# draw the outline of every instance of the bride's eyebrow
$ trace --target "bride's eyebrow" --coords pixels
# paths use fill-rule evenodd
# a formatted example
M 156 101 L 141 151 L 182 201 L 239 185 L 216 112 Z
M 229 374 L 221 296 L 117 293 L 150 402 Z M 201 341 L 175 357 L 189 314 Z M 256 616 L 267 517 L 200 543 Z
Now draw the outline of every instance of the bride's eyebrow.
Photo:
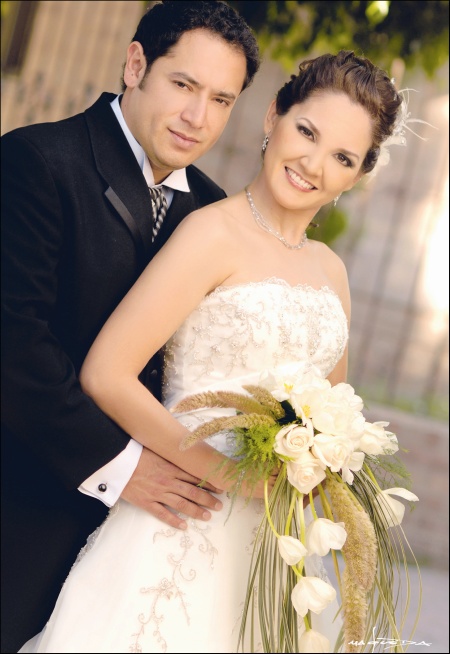
M 170 77 L 175 78 L 180 78 L 184 80 L 188 83 L 197 88 L 201 89 L 205 87 L 199 82 L 186 73 L 179 71 L 181 72 L 174 72 L 170 74 Z M 236 101 L 236 95 L 233 93 L 221 90 L 216 90 L 218 91 L 213 91 L 213 95 L 232 101 Z
M 307 123 L 309 128 L 316 133 L 319 137 L 321 136 L 321 132 L 311 120 L 303 116 L 299 116 L 297 120 L 301 120 Z M 338 148 L 341 153 L 346 155 L 350 157 L 353 157 L 359 161 L 361 157 L 357 154 L 344 148 Z

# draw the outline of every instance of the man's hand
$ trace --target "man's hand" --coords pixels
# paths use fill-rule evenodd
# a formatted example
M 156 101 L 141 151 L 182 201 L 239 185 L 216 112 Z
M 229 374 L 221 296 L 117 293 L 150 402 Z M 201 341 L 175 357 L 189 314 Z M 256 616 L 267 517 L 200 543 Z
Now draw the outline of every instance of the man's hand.
M 136 469 L 130 480 L 122 492 L 121 497 L 132 504 L 144 509 L 157 518 L 171 526 L 180 529 L 187 529 L 187 523 L 172 511 L 179 512 L 196 519 L 207 520 L 211 519 L 211 513 L 206 509 L 217 510 L 222 509 L 222 503 L 208 491 L 218 493 L 223 492 L 208 484 L 203 485 L 207 490 L 197 487 L 201 480 L 191 475 L 144 447 Z

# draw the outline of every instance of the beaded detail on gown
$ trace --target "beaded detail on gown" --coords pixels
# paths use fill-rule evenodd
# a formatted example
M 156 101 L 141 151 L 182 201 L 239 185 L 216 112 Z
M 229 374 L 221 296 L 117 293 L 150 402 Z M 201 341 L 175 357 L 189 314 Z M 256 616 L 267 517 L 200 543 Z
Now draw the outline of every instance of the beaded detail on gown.
M 225 507 L 208 522 L 188 520 L 188 530 L 183 532 L 171 528 L 145 512 L 121 500 L 111 510 L 108 517 L 80 554 L 64 585 L 53 613 L 44 631 L 23 647 L 20 652 L 236 652 L 240 617 L 244 600 L 253 539 L 263 514 L 262 501 L 237 500 L 230 514 L 228 497 L 220 495 Z M 271 278 L 260 282 L 219 287 L 204 299 L 169 340 L 165 354 L 164 403 L 168 408 L 190 394 L 215 389 L 242 391 L 242 383 L 257 383 L 262 371 L 313 363 L 326 377 L 342 356 L 348 339 L 347 321 L 338 296 L 328 288 L 314 289 L 306 285 L 291 286 L 283 280 Z M 226 409 L 204 409 L 175 417 L 192 430 L 202 421 L 234 411 Z M 207 440 L 220 451 L 230 454 L 230 435 L 221 433 Z M 314 628 L 327 632 L 332 619 L 329 612 L 315 617 L 323 622 Z M 317 565 L 315 573 L 322 576 L 326 573 Z

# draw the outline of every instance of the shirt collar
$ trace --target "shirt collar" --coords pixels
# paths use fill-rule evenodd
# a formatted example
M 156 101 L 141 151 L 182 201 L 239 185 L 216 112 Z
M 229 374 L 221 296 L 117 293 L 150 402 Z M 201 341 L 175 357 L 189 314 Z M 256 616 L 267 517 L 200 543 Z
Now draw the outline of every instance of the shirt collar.
M 149 160 L 142 147 L 135 138 L 131 132 L 125 120 L 121 109 L 119 100 L 120 96 L 118 96 L 112 101 L 111 106 L 141 169 L 148 186 L 155 186 L 154 175 Z M 163 185 L 174 190 L 185 192 L 190 192 L 186 174 L 186 168 L 175 170 L 158 186 Z

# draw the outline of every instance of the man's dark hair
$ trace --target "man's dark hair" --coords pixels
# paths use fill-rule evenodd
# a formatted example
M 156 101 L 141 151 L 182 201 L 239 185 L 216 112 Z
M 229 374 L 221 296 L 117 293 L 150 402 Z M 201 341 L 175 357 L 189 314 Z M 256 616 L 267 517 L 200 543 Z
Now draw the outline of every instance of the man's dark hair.
M 132 41 L 137 41 L 142 45 L 147 63 L 145 76 L 149 73 L 152 63 L 157 59 L 165 55 L 178 41 L 185 32 L 197 29 L 204 29 L 216 34 L 230 45 L 245 54 L 247 65 L 247 71 L 242 90 L 251 84 L 260 64 L 259 50 L 255 37 L 250 28 L 241 16 L 225 2 L 219 1 L 183 1 L 177 0 L 160 2 L 150 7 L 140 21 Z M 122 79 L 122 91 L 126 88 Z

